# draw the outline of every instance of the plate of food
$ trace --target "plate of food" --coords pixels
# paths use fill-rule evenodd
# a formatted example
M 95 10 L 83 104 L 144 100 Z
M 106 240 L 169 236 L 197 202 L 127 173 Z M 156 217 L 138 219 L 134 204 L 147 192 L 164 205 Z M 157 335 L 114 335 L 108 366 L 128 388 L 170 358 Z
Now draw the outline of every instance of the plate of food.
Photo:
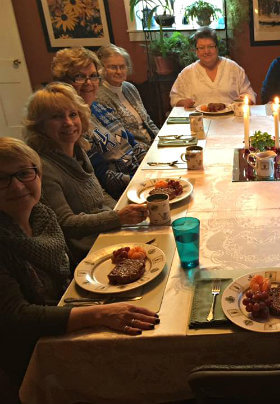
M 182 179 L 177 180 L 173 178 L 164 178 L 160 179 L 150 179 L 137 184 L 136 182 L 130 187 L 127 193 L 127 196 L 130 201 L 136 203 L 145 203 L 147 196 L 157 193 L 167 193 L 169 196 L 170 204 L 178 202 L 188 197 L 192 193 L 193 189 L 193 185 L 189 181 Z
M 82 288 L 88 291 L 105 294 L 118 293 L 124 292 L 135 289 L 150 282 L 158 276 L 162 271 L 166 262 L 166 258 L 164 252 L 156 246 L 140 243 L 130 243 L 126 244 L 119 244 L 106 247 L 95 252 L 90 256 L 85 258 L 78 266 L 75 271 L 74 276 L 75 282 Z
M 217 103 L 210 103 L 206 104 L 203 104 L 196 107 L 196 111 L 201 112 L 204 114 L 213 115 L 225 114 L 233 112 L 233 109 L 231 104 Z
M 223 310 L 227 318 L 235 324 L 248 330 L 267 333 L 272 332 L 280 332 L 280 271 L 274 270 L 247 274 L 234 280 L 225 290 L 222 296 L 221 302 Z

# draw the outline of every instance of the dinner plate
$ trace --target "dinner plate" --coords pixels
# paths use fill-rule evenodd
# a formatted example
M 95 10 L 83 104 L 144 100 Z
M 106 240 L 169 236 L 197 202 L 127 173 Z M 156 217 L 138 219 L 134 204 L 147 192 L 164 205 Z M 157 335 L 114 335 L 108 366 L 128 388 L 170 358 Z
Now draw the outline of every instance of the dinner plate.
M 93 253 L 92 256 L 86 257 L 76 269 L 74 275 L 75 282 L 82 288 L 88 291 L 105 294 L 118 293 L 129 291 L 149 283 L 161 273 L 166 263 L 166 258 L 164 252 L 156 246 L 140 243 L 123 243 L 121 244 L 113 245 L 99 250 Z M 123 285 L 113 285 L 109 284 L 108 275 L 115 266 L 111 261 L 111 258 L 114 250 L 128 246 L 131 248 L 136 246 L 140 246 L 145 249 L 147 257 L 145 263 L 145 272 L 141 278 L 134 282 Z
M 137 203 L 142 203 L 146 202 L 146 199 L 152 189 L 154 189 L 155 183 L 161 180 L 167 181 L 170 180 L 174 180 L 179 181 L 183 188 L 182 194 L 175 197 L 174 199 L 170 200 L 170 204 L 178 202 L 188 197 L 192 193 L 193 189 L 193 185 L 188 181 L 183 179 L 169 178 L 157 178 L 155 179 L 151 179 L 144 181 L 140 183 L 135 183 L 128 189 L 127 194 L 128 199 L 132 202 Z
M 232 283 L 228 285 L 223 294 L 221 300 L 223 310 L 228 319 L 237 325 L 248 330 L 267 333 L 272 332 L 280 332 L 280 317 L 269 315 L 268 319 L 261 321 L 262 320 L 257 321 L 251 317 L 251 314 L 246 311 L 245 306 L 241 303 L 249 287 L 250 281 L 254 275 L 259 274 L 270 279 L 272 285 L 280 284 L 280 271 L 274 270 L 276 271 L 265 271 L 247 274 L 236 279 Z
M 208 104 L 203 104 L 196 107 L 196 111 L 200 112 L 204 114 L 211 115 L 219 115 L 226 114 L 232 112 L 233 112 L 232 105 L 230 104 L 226 105 L 226 108 L 222 110 L 215 112 L 205 111 L 200 108 L 203 106 Z

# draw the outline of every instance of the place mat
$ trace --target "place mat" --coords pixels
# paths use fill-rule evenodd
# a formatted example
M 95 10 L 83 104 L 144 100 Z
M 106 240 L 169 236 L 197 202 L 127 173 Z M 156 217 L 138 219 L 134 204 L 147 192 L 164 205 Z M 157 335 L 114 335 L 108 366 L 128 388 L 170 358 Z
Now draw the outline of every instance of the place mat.
M 213 279 L 204 279 L 196 281 L 195 285 L 194 296 L 192 306 L 192 310 L 190 318 L 189 328 L 206 328 L 221 327 L 226 325 L 230 325 L 231 323 L 224 314 L 221 305 L 221 297 L 225 289 L 232 281 L 232 279 L 221 279 L 221 289 L 220 293 L 216 297 L 214 312 L 214 319 L 210 322 L 206 319 L 209 313 L 213 299 L 212 290 Z
M 127 301 L 127 303 L 133 304 L 137 306 L 144 307 L 152 311 L 157 312 L 160 310 L 162 300 L 172 263 L 175 250 L 175 241 L 171 229 L 168 227 L 165 233 L 154 232 L 149 229 L 143 231 L 131 232 L 126 231 L 126 234 L 116 233 L 112 234 L 110 233 L 99 236 L 98 238 L 85 260 L 91 256 L 94 252 L 107 246 L 123 243 L 144 243 L 154 238 L 157 240 L 151 245 L 154 245 L 161 249 L 166 255 L 166 264 L 161 274 L 148 284 L 122 294 L 114 294 L 113 296 L 123 298 L 126 303 L 125 298 L 142 295 L 144 297 L 140 300 L 134 301 Z M 58 306 L 63 306 L 65 297 L 72 297 L 76 298 L 83 297 L 95 297 L 100 299 L 103 295 L 90 292 L 79 287 L 73 280 L 59 302 Z M 109 294 L 103 297 L 108 298 Z
M 247 154 L 244 149 L 234 148 L 233 166 L 232 177 L 232 182 L 239 182 L 262 181 L 280 181 L 280 167 L 279 163 L 275 165 L 275 171 L 274 178 L 270 178 L 258 177 L 255 173 L 254 168 L 249 165 L 247 161 Z M 277 158 L 279 159 L 279 154 Z
M 173 137 L 173 140 L 171 136 L 167 136 L 165 137 L 159 137 L 158 146 L 159 147 L 175 147 L 190 146 L 197 145 L 198 139 L 195 137 L 183 137 L 177 138 Z
M 166 123 L 169 124 L 189 124 L 190 122 L 190 121 L 189 117 L 185 116 L 180 116 L 176 117 L 174 116 L 169 116 L 167 119 Z

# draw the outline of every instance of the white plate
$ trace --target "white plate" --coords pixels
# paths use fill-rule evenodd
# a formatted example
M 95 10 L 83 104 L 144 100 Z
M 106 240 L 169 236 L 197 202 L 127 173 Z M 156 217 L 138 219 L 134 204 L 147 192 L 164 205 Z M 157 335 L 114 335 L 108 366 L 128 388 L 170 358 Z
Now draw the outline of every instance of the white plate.
M 231 104 L 228 104 L 225 109 L 215 112 L 210 112 L 204 111 L 200 108 L 204 105 L 209 105 L 207 104 L 203 104 L 196 107 L 196 111 L 200 112 L 204 114 L 211 115 L 219 115 L 228 113 L 233 111 Z
M 245 307 L 242 303 L 243 298 L 249 287 L 250 281 L 255 274 L 259 274 L 270 279 L 272 284 L 275 283 L 280 283 L 280 271 L 274 270 L 276 271 L 259 272 L 247 274 L 233 281 L 225 290 L 222 296 L 221 302 L 223 310 L 228 319 L 237 325 L 248 330 L 267 333 L 272 332 L 280 332 L 280 317 L 269 315 L 268 320 L 258 321 L 252 319 L 251 314 L 246 311 Z
M 132 202 L 137 203 L 142 203 L 146 202 L 147 195 L 148 197 L 150 192 L 154 187 L 155 183 L 161 180 L 167 181 L 170 180 L 176 180 L 176 178 L 155 178 L 157 179 L 152 179 L 144 181 L 140 183 L 135 183 L 128 189 L 127 194 L 128 199 Z M 188 197 L 192 193 L 193 189 L 193 185 L 188 181 L 183 179 L 178 180 L 183 188 L 183 193 L 177 196 L 169 202 L 172 204 L 178 202 Z
M 125 243 L 109 246 L 92 253 L 92 257 L 90 256 L 84 259 L 75 270 L 74 279 L 79 286 L 84 289 L 92 292 L 105 294 L 118 293 L 129 291 L 146 284 L 150 282 L 160 274 L 165 266 L 166 260 L 164 252 L 156 246 L 140 243 Z M 108 275 L 115 266 L 111 261 L 113 251 L 126 246 L 132 247 L 139 246 L 143 247 L 145 249 L 147 256 L 145 263 L 145 272 L 141 278 L 134 282 L 123 285 L 113 285 L 109 284 Z

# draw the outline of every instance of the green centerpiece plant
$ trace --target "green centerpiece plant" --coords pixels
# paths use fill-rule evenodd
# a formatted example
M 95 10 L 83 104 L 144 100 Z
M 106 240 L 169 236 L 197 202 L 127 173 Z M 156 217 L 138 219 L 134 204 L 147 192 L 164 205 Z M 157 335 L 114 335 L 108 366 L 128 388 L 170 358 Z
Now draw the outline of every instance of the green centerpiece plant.
M 256 152 L 257 151 L 262 151 L 267 150 L 274 147 L 274 140 L 273 140 L 271 135 L 266 132 L 263 132 L 259 130 L 254 132 L 253 136 L 250 136 L 249 141 L 250 139 L 250 147 L 254 148 Z

